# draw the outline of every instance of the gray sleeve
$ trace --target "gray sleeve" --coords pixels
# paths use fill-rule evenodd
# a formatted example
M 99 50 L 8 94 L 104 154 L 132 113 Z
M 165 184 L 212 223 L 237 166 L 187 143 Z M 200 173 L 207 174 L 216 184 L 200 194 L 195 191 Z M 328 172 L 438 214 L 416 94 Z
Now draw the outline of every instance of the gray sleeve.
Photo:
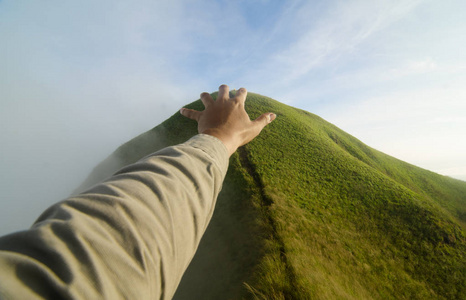
M 209 135 L 198 135 L 183 144 L 166 148 L 122 169 L 106 181 L 81 194 L 65 200 L 49 208 L 29 230 L 11 234 L 0 238 L 0 299 L 171 299 L 185 270 L 190 262 L 213 213 L 217 196 L 221 188 L 228 166 L 228 152 L 221 141 Z

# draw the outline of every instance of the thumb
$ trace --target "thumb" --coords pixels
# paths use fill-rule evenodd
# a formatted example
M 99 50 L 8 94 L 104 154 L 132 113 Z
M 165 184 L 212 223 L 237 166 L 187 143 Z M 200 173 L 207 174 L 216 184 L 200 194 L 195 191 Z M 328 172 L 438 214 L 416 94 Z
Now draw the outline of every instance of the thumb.
M 270 113 L 265 113 L 258 117 L 258 118 L 251 122 L 251 125 L 249 133 L 245 140 L 245 142 L 241 145 L 243 145 L 249 142 L 255 138 L 261 132 L 264 127 L 273 121 L 276 117 L 277 116 L 273 113 L 268 112 Z
M 256 122 L 263 123 L 264 125 L 263 127 L 270 123 L 276 118 L 276 114 L 268 112 L 263 114 L 253 121 Z
M 261 131 L 266 125 L 267 125 L 273 121 L 276 117 L 276 114 L 272 113 L 268 112 L 270 113 L 265 113 L 263 114 L 253 121 L 253 122 L 257 124 L 258 128 L 259 126 Z

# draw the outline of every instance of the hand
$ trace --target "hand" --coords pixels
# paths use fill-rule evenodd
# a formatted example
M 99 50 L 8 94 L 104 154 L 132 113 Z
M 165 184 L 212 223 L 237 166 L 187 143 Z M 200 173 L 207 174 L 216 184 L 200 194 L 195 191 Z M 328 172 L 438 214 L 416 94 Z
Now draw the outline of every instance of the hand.
M 205 107 L 205 111 L 200 111 L 184 108 L 180 109 L 181 114 L 198 122 L 198 132 L 214 136 L 221 140 L 225 145 L 228 150 L 230 155 L 234 153 L 237 148 L 249 142 L 257 136 L 265 126 L 275 119 L 276 115 L 272 113 L 265 113 L 252 122 L 244 108 L 247 92 L 246 88 L 240 88 L 237 92 L 235 98 L 229 98 L 229 87 L 226 85 L 220 85 L 217 99 L 215 102 L 210 94 L 206 92 L 202 93 L 200 97 Z

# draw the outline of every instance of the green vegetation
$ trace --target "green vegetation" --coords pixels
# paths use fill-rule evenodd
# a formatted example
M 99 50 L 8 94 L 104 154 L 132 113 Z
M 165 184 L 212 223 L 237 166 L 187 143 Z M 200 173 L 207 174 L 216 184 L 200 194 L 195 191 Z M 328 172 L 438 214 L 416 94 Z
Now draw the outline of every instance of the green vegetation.
M 369 147 L 316 115 L 288 106 L 266 97 L 249 93 L 246 103 L 246 108 L 252 119 L 267 111 L 274 111 L 278 118 L 263 130 L 260 136 L 233 155 L 230 160 L 230 168 L 211 223 L 175 299 L 191 298 L 218 299 L 466 299 L 466 182 L 439 175 L 396 159 Z M 123 166 L 165 146 L 182 142 L 196 133 L 196 123 L 176 114 L 165 122 L 122 146 L 114 154 Z M 202 111 L 202 103 L 198 100 L 188 106 Z
M 258 95 L 249 95 L 247 109 L 253 118 L 264 111 L 275 111 L 279 117 L 260 136 L 246 147 L 249 158 L 262 181 L 266 196 L 273 200 L 268 210 L 277 224 L 275 235 L 283 241 L 288 264 L 294 275 L 291 285 L 298 299 L 340 298 L 345 299 L 377 298 L 382 299 L 392 298 L 421 299 L 440 298 L 455 299 L 466 298 L 466 247 L 464 215 L 466 208 L 466 183 L 439 175 L 408 164 L 374 150 L 332 125 L 312 114 L 292 108 Z M 279 272 L 269 272 L 279 267 L 268 267 L 270 260 L 265 256 L 263 263 L 263 273 L 258 275 L 255 288 L 264 299 L 287 298 L 286 290 L 282 296 L 263 278 Z M 273 247 L 267 256 L 276 256 Z M 284 262 L 276 259 L 277 265 Z

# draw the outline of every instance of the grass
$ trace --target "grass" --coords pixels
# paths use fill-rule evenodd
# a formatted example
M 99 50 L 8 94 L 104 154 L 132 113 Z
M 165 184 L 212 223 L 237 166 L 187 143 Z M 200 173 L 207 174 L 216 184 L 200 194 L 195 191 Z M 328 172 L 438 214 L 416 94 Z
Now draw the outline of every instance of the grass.
M 466 299 L 466 183 L 422 169 L 379 152 L 317 116 L 250 92 L 245 106 L 252 119 L 267 111 L 274 111 L 278 118 L 265 128 L 260 136 L 231 157 L 229 171 L 210 226 L 175 298 L 234 299 Z M 196 133 L 196 123 L 176 114 L 160 125 L 123 145 L 112 156 L 113 167 L 127 164 L 163 147 L 182 142 Z M 202 103 L 198 100 L 188 106 L 202 111 Z M 108 163 L 103 163 L 95 172 L 102 173 Z
M 247 109 L 254 117 L 264 111 L 275 111 L 279 117 L 259 137 L 247 146 L 249 156 L 263 182 L 267 195 L 273 199 L 272 212 L 278 224 L 278 235 L 283 239 L 288 260 L 296 274 L 296 284 L 300 291 L 299 299 L 351 299 L 372 298 L 381 299 L 394 298 L 399 299 L 466 298 L 465 240 L 463 216 L 466 208 L 466 183 L 435 174 L 393 158 L 371 148 L 315 115 L 292 108 L 258 95 L 249 95 Z M 262 294 L 266 294 L 267 287 L 262 287 Z

